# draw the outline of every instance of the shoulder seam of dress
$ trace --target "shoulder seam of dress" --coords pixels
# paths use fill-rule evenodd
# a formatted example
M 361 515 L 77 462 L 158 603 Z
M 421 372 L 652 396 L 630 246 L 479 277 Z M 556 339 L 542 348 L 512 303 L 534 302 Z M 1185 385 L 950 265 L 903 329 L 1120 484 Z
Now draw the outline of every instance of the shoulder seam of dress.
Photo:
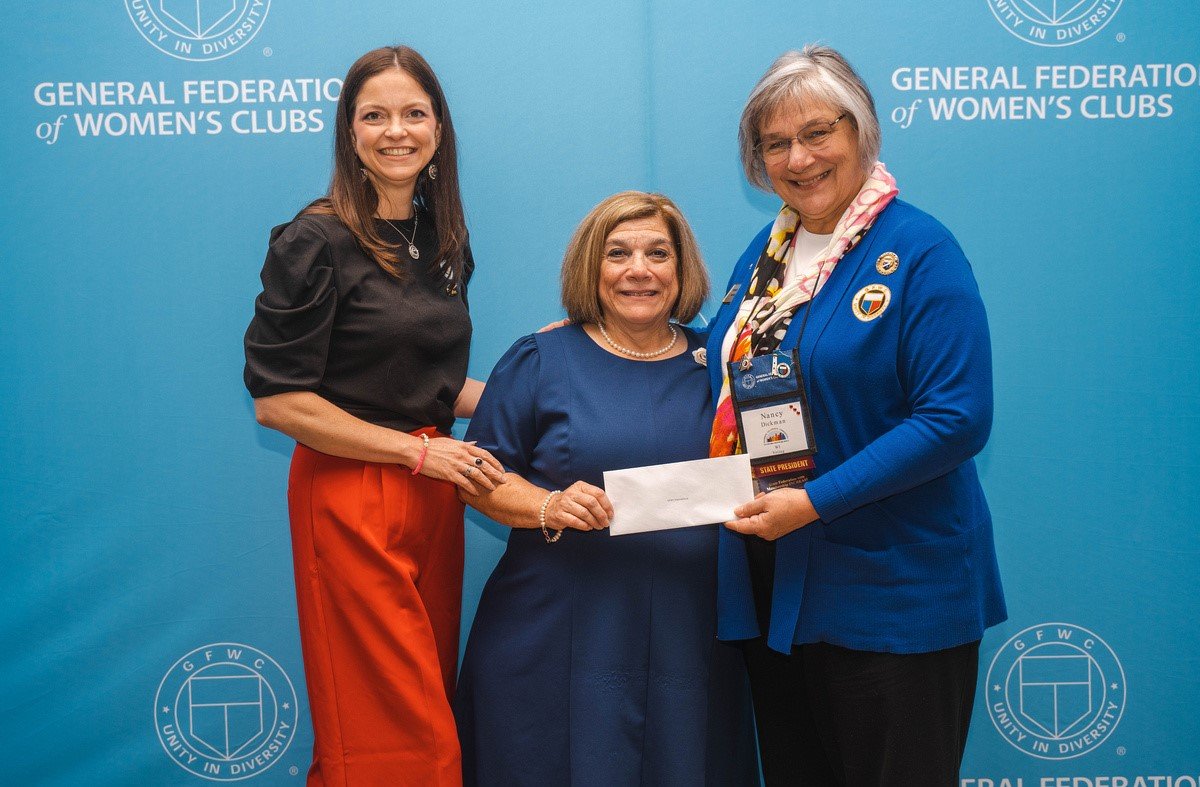
M 304 226 L 312 227 L 327 243 L 331 244 L 334 242 L 328 236 L 322 223 L 318 218 L 318 214 L 301 214 L 289 222 L 289 227 L 304 221 Z

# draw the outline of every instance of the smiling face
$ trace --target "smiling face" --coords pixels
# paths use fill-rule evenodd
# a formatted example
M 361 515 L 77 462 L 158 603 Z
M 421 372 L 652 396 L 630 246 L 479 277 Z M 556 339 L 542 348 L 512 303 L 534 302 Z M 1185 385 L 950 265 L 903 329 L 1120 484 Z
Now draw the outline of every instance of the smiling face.
M 643 329 L 657 325 L 666 326 L 680 292 L 677 270 L 678 263 L 676 250 L 666 223 L 659 215 L 626 221 L 617 225 L 606 238 L 598 285 L 598 294 L 607 327 L 620 330 Z
M 411 203 L 418 176 L 435 154 L 440 137 L 440 125 L 434 115 L 431 99 L 412 76 L 399 69 L 388 69 L 373 76 L 364 83 L 357 97 L 352 124 L 355 150 L 362 165 L 367 171 L 381 198 L 380 213 L 385 215 L 389 207 L 407 215 L 407 206 Z
M 766 162 L 766 172 L 775 193 L 800 214 L 803 228 L 814 234 L 828 234 L 833 232 L 841 216 L 854 199 L 866 179 L 861 162 L 855 129 L 847 116 L 833 127 L 829 140 L 818 151 L 813 151 L 796 142 L 792 143 L 789 155 L 779 160 Z M 842 112 L 823 103 L 798 104 L 789 102 L 776 111 L 758 130 L 760 140 L 792 137 L 814 122 L 832 123 Z

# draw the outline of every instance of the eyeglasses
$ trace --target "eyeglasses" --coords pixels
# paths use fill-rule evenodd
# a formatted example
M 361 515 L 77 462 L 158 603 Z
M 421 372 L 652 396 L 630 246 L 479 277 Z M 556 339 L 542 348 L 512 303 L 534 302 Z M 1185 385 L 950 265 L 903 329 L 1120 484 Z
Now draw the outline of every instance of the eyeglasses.
M 794 140 L 810 151 L 822 150 L 831 140 L 836 124 L 846 117 L 847 113 L 843 113 L 830 122 L 820 121 L 809 124 L 794 136 L 784 138 L 772 137 L 759 142 L 754 149 L 758 156 L 765 162 L 771 163 L 780 161 L 789 156 Z

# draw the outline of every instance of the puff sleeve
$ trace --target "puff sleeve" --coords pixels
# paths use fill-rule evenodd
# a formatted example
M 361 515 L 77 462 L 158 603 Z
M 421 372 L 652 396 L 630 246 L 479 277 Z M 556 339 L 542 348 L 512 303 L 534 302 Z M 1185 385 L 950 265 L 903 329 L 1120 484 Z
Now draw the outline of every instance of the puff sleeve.
M 255 302 L 255 313 L 244 337 L 245 359 L 244 382 L 251 395 L 255 398 L 293 391 L 315 391 L 319 389 L 324 375 L 337 298 L 329 241 L 315 222 L 302 218 L 272 230 L 268 253 L 261 274 L 263 289 Z
M 464 439 L 468 441 L 477 441 L 478 445 L 492 453 L 508 471 L 528 479 L 541 434 L 537 415 L 538 390 L 541 361 L 535 336 L 527 336 L 518 340 L 498 361 L 487 381 L 484 392 L 477 406 Z

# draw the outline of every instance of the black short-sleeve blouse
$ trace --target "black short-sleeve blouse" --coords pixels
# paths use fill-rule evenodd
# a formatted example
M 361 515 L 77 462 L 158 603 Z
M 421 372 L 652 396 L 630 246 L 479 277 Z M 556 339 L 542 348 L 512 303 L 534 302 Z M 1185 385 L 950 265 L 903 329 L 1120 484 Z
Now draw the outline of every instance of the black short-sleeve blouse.
M 406 431 L 432 425 L 447 432 L 454 422 L 453 405 L 465 381 L 472 328 L 467 308 L 466 285 L 474 266 L 468 249 L 458 293 L 450 295 L 436 259 L 437 240 L 430 214 L 420 213 L 415 240 L 421 259 L 409 262 L 404 240 L 400 257 L 408 264 L 410 275 L 401 281 L 386 272 L 362 250 L 353 236 L 335 216 L 305 215 L 272 230 L 269 249 L 261 274 L 263 290 L 255 302 L 255 314 L 245 335 L 245 385 L 254 398 L 292 391 L 313 391 L 355 416 L 375 424 Z M 402 238 L 397 226 L 412 238 L 413 221 L 376 222 L 383 238 L 399 244 Z

